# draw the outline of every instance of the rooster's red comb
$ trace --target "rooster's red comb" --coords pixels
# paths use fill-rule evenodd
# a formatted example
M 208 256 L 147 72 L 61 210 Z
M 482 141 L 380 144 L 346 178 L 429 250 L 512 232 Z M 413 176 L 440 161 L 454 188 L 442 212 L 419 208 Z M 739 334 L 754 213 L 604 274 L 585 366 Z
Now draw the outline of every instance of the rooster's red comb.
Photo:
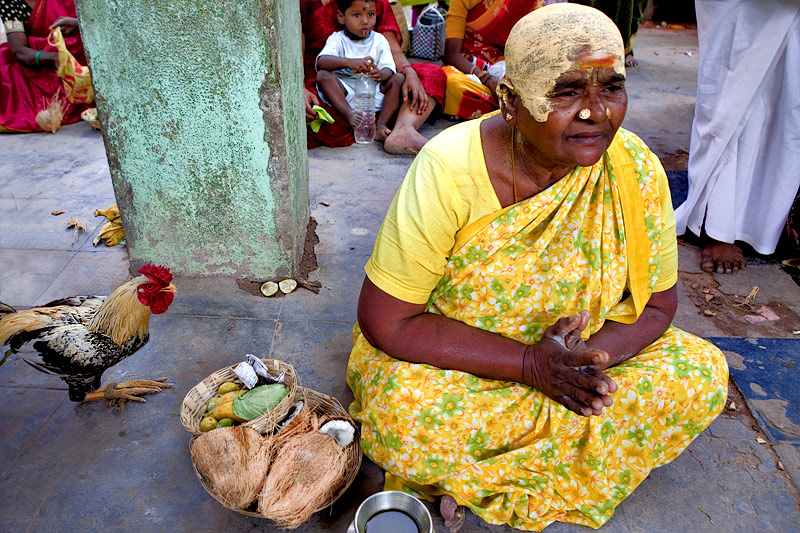
M 171 283 L 173 277 L 168 267 L 160 266 L 156 266 L 152 264 L 147 264 L 138 271 L 138 272 L 159 283 L 166 287 Z

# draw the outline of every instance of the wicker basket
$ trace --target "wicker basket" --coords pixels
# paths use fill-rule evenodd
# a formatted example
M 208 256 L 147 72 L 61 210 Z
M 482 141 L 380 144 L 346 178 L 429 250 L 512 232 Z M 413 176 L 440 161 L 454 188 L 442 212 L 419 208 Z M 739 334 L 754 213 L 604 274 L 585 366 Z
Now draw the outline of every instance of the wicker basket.
M 353 440 L 345 449 L 347 460 L 344 481 L 338 490 L 323 504 L 314 511 L 318 512 L 333 504 L 349 487 L 356 477 L 360 469 L 362 457 L 358 427 L 337 399 L 311 389 L 299 387 L 294 398 L 295 401 L 303 399 L 304 403 L 303 409 L 310 409 L 318 415 L 322 415 L 329 419 L 344 419 L 350 422 L 356 429 Z M 195 474 L 201 485 L 214 499 L 227 508 L 241 514 L 258 518 L 270 518 L 255 511 L 231 507 L 222 502 L 213 492 L 204 476 L 198 470 L 196 464 L 192 460 L 192 466 Z M 284 433 L 291 432 L 292 423 L 282 430 L 275 438 L 279 441 Z M 191 456 L 191 449 L 197 437 L 196 434 L 190 441 L 189 447 Z M 253 503 L 251 507 L 255 508 L 257 504 Z
M 97 108 L 87 108 L 80 115 L 83 120 L 91 125 L 95 129 L 101 129 L 100 123 L 97 117 Z
M 220 387 L 223 383 L 237 379 L 234 370 L 238 364 L 218 370 L 206 378 L 188 392 L 183 401 L 180 414 L 182 424 L 186 430 L 195 435 L 201 434 L 200 423 L 206 411 L 207 401 L 216 396 Z M 285 372 L 284 383 L 290 391 L 275 408 L 256 419 L 241 424 L 250 427 L 263 434 L 273 431 L 278 421 L 284 418 L 293 404 L 299 382 L 295 370 L 290 364 L 275 359 L 261 359 L 267 367 L 270 374 L 277 377 L 281 372 Z

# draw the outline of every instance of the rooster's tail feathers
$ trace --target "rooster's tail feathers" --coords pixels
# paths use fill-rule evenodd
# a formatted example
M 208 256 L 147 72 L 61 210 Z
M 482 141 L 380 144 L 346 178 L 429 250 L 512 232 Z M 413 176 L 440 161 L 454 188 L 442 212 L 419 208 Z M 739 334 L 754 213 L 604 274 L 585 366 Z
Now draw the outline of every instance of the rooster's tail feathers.
M 12 307 L 2 302 L 0 302 L 0 318 L 1 318 L 9 314 L 17 313 L 16 312 L 16 310 Z
M 55 372 L 48 368 L 36 362 L 23 358 L 24 363 L 25 362 L 37 370 L 44 373 L 52 375 L 61 375 Z
M 13 350 L 9 349 L 4 354 L 2 349 L 7 339 L 4 337 L 3 328 L 4 325 L 2 319 L 7 316 L 16 313 L 16 310 L 12 307 L 0 301 L 0 355 L 4 355 L 0 360 L 0 366 L 2 366 L 8 358 L 13 352 Z
M 25 331 L 32 332 L 53 326 L 52 319 L 46 314 L 32 309 L 16 312 L 12 314 L 0 315 L 0 347 L 4 346 L 13 336 Z

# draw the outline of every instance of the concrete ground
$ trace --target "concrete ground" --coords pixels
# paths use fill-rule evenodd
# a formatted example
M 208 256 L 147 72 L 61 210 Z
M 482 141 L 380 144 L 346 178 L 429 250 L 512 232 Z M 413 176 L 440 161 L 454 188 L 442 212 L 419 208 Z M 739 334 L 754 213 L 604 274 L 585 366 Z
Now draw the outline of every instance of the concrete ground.
M 17 357 L 0 366 L 0 531 L 275 531 L 274 524 L 226 510 L 204 491 L 193 474 L 188 452 L 189 435 L 180 424 L 179 411 L 186 392 L 215 370 L 242 360 L 248 352 L 293 363 L 305 386 L 336 396 L 346 407 L 353 397 L 343 381 L 363 269 L 385 211 L 412 158 L 387 155 L 376 145 L 310 151 L 310 203 L 320 241 L 315 250 L 320 267 L 310 275 L 324 286 L 318 296 L 302 289 L 284 298 L 266 299 L 242 291 L 233 280 L 177 278 L 178 293 L 167 314 L 152 316 L 150 344 L 106 373 L 104 381 L 165 376 L 176 386 L 120 413 L 100 403 L 77 405 L 68 401 L 64 383 L 34 370 Z M 680 306 L 675 325 L 713 340 L 727 352 L 732 370 L 731 396 L 725 412 L 673 463 L 655 471 L 619 508 L 603 530 L 613 532 L 692 531 L 800 531 L 797 376 L 800 289 L 772 258 L 750 257 L 748 269 L 731 276 L 700 273 L 697 248 L 681 244 Z M 92 213 L 115 203 L 101 134 L 80 122 L 56 134 L 0 136 L 0 301 L 22 309 L 68 295 L 108 293 L 130 277 L 126 248 L 91 245 L 103 221 Z M 697 42 L 693 31 L 641 30 L 635 54 L 642 64 L 629 72 L 630 107 L 625 126 L 641 135 L 666 162 L 677 203 L 685 192 L 685 168 L 696 80 Z M 362 499 L 382 488 L 382 471 L 366 458 L 352 487 L 329 509 L 314 515 L 298 532 L 345 531 Z M 510 532 L 469 515 L 462 532 Z M 67 218 L 78 217 L 89 227 L 74 240 Z M 780 318 L 749 324 L 744 317 L 765 314 L 765 305 Z M 429 137 L 450 124 L 441 119 L 421 130 Z M 582 527 L 555 523 L 547 532 L 578 532 Z M 441 519 L 434 511 L 437 531 L 444 531 Z M 745 300 L 757 285 L 760 289 L 755 299 Z

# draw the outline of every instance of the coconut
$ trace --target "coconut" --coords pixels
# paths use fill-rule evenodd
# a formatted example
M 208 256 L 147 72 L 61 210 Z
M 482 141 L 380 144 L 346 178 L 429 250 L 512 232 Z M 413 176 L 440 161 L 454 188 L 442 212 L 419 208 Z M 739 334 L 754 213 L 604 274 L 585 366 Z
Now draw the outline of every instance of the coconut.
M 304 409 L 305 403 L 302 399 L 293 404 L 286 416 L 282 420 L 277 423 L 277 426 L 273 432 L 276 434 L 281 432 L 285 430 L 295 419 Z
M 355 432 L 355 428 L 347 421 L 334 419 L 323 424 L 320 428 L 319 432 L 333 437 L 340 448 L 344 448 L 352 442 Z
M 35 119 L 38 126 L 44 131 L 54 133 L 60 129 L 64 113 L 64 103 L 57 91 L 49 103 L 43 100 L 43 109 L 36 114 Z
M 296 436 L 304 434 L 311 431 L 317 431 L 319 423 L 317 416 L 310 407 L 308 401 L 301 400 L 292 407 L 292 411 L 296 411 L 290 419 L 281 421 L 279 430 L 275 445 L 276 450 L 280 448 L 282 444 L 290 440 Z
M 234 508 L 246 509 L 256 500 L 270 468 L 271 439 L 263 437 L 254 429 L 244 426 L 220 428 L 198 436 L 191 448 L 191 457 L 201 475 L 207 480 L 210 490 L 224 505 Z
M 330 500 L 344 481 L 347 457 L 344 451 L 332 436 L 313 431 L 299 432 L 283 442 L 271 467 L 259 499 L 258 507 L 259 513 L 273 520 L 282 528 L 294 529 L 304 522 L 321 506 Z

